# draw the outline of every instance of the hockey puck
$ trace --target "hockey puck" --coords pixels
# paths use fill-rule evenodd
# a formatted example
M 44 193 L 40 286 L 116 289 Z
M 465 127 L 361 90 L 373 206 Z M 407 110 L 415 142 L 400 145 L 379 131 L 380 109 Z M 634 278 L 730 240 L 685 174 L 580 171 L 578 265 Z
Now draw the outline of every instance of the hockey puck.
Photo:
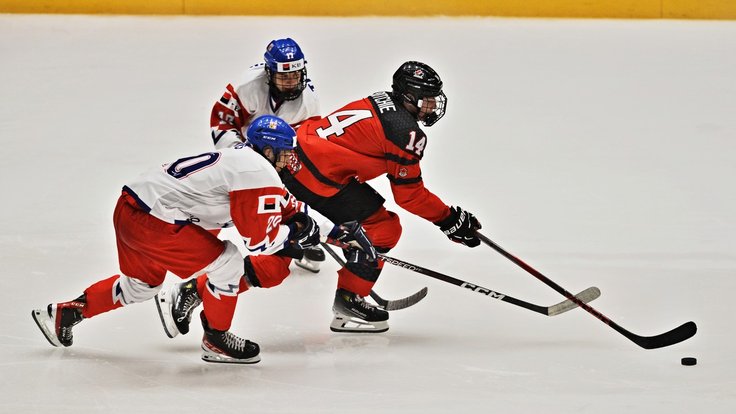
M 687 366 L 692 366 L 697 364 L 697 359 L 693 357 L 685 357 L 681 359 L 681 364 Z

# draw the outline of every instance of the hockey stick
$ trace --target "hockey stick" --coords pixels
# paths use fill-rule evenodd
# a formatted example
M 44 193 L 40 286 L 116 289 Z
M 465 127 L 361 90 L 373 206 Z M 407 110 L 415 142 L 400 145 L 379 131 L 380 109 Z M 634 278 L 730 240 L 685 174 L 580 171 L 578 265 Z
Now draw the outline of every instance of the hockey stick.
M 428 287 L 424 287 L 417 292 L 404 298 L 392 300 L 385 299 L 381 297 L 373 290 L 371 290 L 370 295 L 371 297 L 379 306 L 388 311 L 393 311 L 407 308 L 414 305 L 426 297 L 428 292 Z
M 476 292 L 494 299 L 500 300 L 547 316 L 555 316 L 568 311 L 577 307 L 579 305 L 574 301 L 569 299 L 551 306 L 542 306 L 527 302 L 481 286 L 469 283 L 465 281 L 391 257 L 378 253 L 380 259 L 390 264 L 400 267 Z M 574 296 L 578 302 L 586 303 L 596 299 L 600 296 L 600 290 L 595 287 L 590 287 Z M 328 239 L 327 243 L 340 247 L 344 245 L 336 241 Z M 330 251 L 329 246 L 324 246 Z M 335 253 L 330 253 L 334 257 Z
M 403 309 L 414 305 L 426 297 L 429 288 L 425 287 L 415 293 L 404 298 L 393 300 L 384 299 L 378 295 L 375 291 L 371 290 L 370 295 L 373 300 L 384 310 L 391 311 Z M 321 243 L 323 247 L 341 266 L 345 266 L 345 261 L 325 243 Z
M 595 309 L 577 298 L 569 292 L 559 285 L 515 256 L 506 251 L 487 237 L 476 231 L 476 234 L 483 243 L 489 246 L 517 265 L 579 306 L 636 344 L 645 349 L 654 349 L 669 346 L 683 341 L 693 336 L 697 331 L 697 327 L 695 323 L 691 321 L 685 323 L 671 330 L 655 336 L 641 336 L 633 333 L 623 328 Z

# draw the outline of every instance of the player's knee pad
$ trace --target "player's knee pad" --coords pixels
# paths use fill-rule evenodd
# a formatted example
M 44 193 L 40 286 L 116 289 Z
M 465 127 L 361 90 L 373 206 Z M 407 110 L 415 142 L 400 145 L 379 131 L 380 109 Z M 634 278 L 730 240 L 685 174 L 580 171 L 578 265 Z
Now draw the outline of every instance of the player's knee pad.
M 356 250 L 352 250 L 345 265 L 345 268 L 362 279 L 372 282 L 376 282 L 380 274 L 381 270 L 377 265 L 377 262 L 373 262 L 369 261 L 366 254 L 361 251 Z
M 259 256 L 249 256 L 245 258 L 245 272 L 244 276 L 249 286 L 253 287 L 268 288 L 276 286 L 282 283 L 285 278 L 290 274 L 289 265 L 292 260 L 287 257 L 273 255 L 263 255 Z
M 224 251 L 211 263 L 203 269 L 203 273 L 206 273 L 208 277 L 208 288 L 212 290 L 213 295 L 217 297 L 220 293 L 229 296 L 234 296 L 238 294 L 240 279 L 244 273 L 242 257 L 237 248 L 231 241 L 224 241 L 225 245 Z
M 388 250 L 396 246 L 402 233 L 402 228 L 399 217 L 397 214 L 387 210 L 384 208 L 381 209 L 369 217 L 361 223 L 371 241 L 376 249 L 382 248 Z
M 112 290 L 114 297 L 114 302 L 118 302 L 126 306 L 134 303 L 138 303 L 146 301 L 154 297 L 160 290 L 163 285 L 153 286 L 134 278 L 125 276 L 120 276 L 113 284 Z

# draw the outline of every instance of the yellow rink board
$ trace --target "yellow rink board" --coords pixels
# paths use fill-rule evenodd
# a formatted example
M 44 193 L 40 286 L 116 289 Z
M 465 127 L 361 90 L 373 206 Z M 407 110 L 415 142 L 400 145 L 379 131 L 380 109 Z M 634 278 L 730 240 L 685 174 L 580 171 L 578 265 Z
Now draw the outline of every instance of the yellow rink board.
M 68 13 L 93 14 L 214 15 L 282 15 L 305 16 L 512 16 L 518 17 L 635 18 L 718 19 L 736 19 L 736 0 L 427 0 L 421 1 L 389 0 L 164 0 L 0 0 L 0 13 Z

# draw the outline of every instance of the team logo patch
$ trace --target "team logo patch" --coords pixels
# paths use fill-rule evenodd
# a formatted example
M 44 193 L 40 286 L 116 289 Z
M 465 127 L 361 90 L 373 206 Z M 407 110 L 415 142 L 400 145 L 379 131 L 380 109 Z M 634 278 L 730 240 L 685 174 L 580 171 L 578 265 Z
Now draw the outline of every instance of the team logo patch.
M 408 174 L 408 170 L 405 168 L 400 168 L 398 175 L 403 178 L 404 176 L 405 178 Z
M 293 61 L 289 62 L 282 62 L 278 63 L 277 68 L 277 72 L 288 72 L 297 71 L 303 69 L 305 65 L 305 63 L 303 59 Z
M 414 73 L 414 77 L 422 79 L 424 78 L 424 73 L 422 69 L 416 69 Z
M 281 210 L 281 205 L 280 203 L 281 197 L 276 195 L 267 195 L 259 197 L 258 210 L 258 214 L 270 214 L 282 211 Z

